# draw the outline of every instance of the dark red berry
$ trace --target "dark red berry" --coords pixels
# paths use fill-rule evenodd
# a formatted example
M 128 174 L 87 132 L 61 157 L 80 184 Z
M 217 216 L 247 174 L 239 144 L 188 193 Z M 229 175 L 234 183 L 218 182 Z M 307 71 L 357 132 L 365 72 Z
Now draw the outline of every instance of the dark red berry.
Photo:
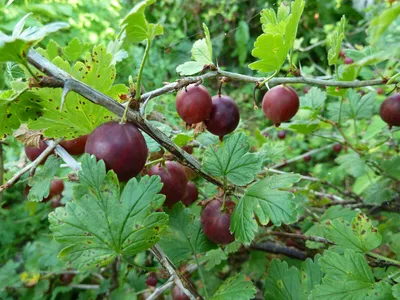
M 164 167 L 160 164 L 154 166 L 149 169 L 148 174 L 151 175 L 156 175 L 160 176 L 163 186 L 160 193 L 166 196 L 165 205 L 170 208 L 171 207 L 178 202 L 183 199 L 186 193 L 187 179 L 183 166 L 175 162 L 167 161 Z
M 178 92 L 176 99 L 176 109 L 178 114 L 186 123 L 191 124 L 199 123 L 209 118 L 211 112 L 212 106 L 212 102 L 211 97 L 207 90 L 204 86 L 191 84 L 187 88 L 182 90 Z
M 334 152 L 339 153 L 342 149 L 342 145 L 340 144 L 334 144 L 336 145 L 332 145 L 334 146 L 332 147 Z
M 188 206 L 195 202 L 198 198 L 198 190 L 196 185 L 192 182 L 188 182 L 187 185 L 185 196 L 183 197 L 181 201 L 187 206 Z
M 286 131 L 284 130 L 282 130 L 277 133 L 277 137 L 281 140 L 285 139 L 286 135 Z
M 377 94 L 382 95 L 384 91 L 383 90 L 382 88 L 377 88 Z
M 380 111 L 380 115 L 383 121 L 385 121 L 390 127 L 393 126 L 400 126 L 400 92 L 389 97 L 381 104 Z
M 42 140 L 40 140 L 38 149 L 37 147 L 25 147 L 25 153 L 27 157 L 30 161 L 34 161 L 47 147 L 47 144 Z M 51 153 L 39 164 L 44 164 L 47 158 Z
M 364 96 L 365 95 L 365 91 L 363 90 L 359 90 L 358 93 L 362 95 L 360 96 Z
M 215 135 L 219 136 L 221 138 L 225 135 L 230 133 L 234 131 L 239 123 L 240 117 L 239 110 L 236 104 L 233 99 L 228 96 L 223 95 L 221 96 L 216 96 L 212 97 L 212 108 L 209 120 L 204 121 L 208 131 Z
M 182 149 L 189 154 L 193 154 L 193 146 L 189 146 L 185 145 L 186 146 L 182 146 Z
M 74 277 L 75 277 L 75 274 L 65 273 L 63 274 L 61 274 L 59 278 L 62 285 L 68 285 L 72 282 Z
M 215 199 L 210 201 L 203 210 L 201 214 L 201 223 L 204 233 L 208 238 L 211 241 L 217 244 L 228 244 L 234 241 L 234 235 L 230 231 L 230 225 L 231 213 L 235 205 L 228 197 L 226 201 L 224 210 L 222 210 L 222 204 L 224 202 L 220 199 Z
M 297 112 L 299 108 L 299 98 L 295 90 L 288 86 L 283 85 L 279 85 L 269 90 L 264 96 L 262 104 L 263 111 L 266 117 L 270 120 L 275 124 L 278 125 L 283 122 L 289 121 Z
M 305 86 L 303 90 L 304 94 L 307 94 L 309 92 L 310 88 L 311 87 L 307 86 L 306 87 Z
M 178 287 L 180 286 L 175 285 L 172 289 L 172 296 L 173 300 L 190 300 L 190 298 Z
M 344 64 L 353 64 L 354 62 L 354 60 L 348 57 L 345 57 L 343 61 L 344 61 Z
M 84 153 L 85 151 L 85 147 L 88 136 L 89 135 L 84 135 L 75 139 L 66 141 L 63 141 L 59 144 L 71 155 L 80 155 Z
M 51 198 L 51 202 L 50 203 L 52 204 L 50 204 L 53 209 L 57 208 L 58 207 L 64 206 L 65 205 L 61 203 L 61 197 L 59 196 L 55 196 Z
M 345 58 L 346 56 L 346 55 L 343 49 L 341 49 L 339 55 L 340 57 Z
M 95 155 L 98 160 L 103 159 L 108 170 L 113 169 L 120 181 L 126 181 L 140 173 L 146 162 L 148 151 L 144 137 L 135 125 L 131 123 L 120 124 L 119 122 L 113 121 L 102 124 L 94 130 L 92 134 L 88 137 L 85 148 L 85 152 Z
M 49 196 L 43 199 L 43 202 L 47 202 L 53 198 L 55 196 L 61 195 L 64 189 L 64 184 L 62 180 L 56 179 L 51 181 L 50 191 L 49 192 Z
M 312 159 L 311 155 L 307 155 L 302 159 L 306 162 L 308 162 Z
M 147 277 L 146 281 L 146 285 L 150 287 L 150 286 L 152 287 L 156 287 L 157 285 L 157 278 L 155 274 L 154 273 L 150 273 Z
M 270 137 L 269 133 L 267 132 L 263 132 L 262 135 L 266 138 Z

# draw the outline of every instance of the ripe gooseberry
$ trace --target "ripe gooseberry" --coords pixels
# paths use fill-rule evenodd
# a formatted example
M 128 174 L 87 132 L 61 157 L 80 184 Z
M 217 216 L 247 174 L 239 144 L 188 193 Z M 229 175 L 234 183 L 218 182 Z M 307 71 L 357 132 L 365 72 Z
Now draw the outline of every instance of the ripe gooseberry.
M 385 121 L 390 127 L 395 126 L 400 126 L 400 92 L 389 97 L 381 104 L 380 111 L 380 115 L 383 121 Z
M 59 179 L 55 179 L 51 181 L 50 191 L 49 192 L 49 196 L 43 199 L 43 202 L 47 202 L 48 201 L 53 197 L 59 195 L 61 195 L 64 189 L 64 182 L 61 180 Z
M 293 88 L 284 85 L 280 85 L 270 89 L 264 96 L 262 104 L 263 111 L 266 117 L 271 121 L 277 126 L 278 126 L 283 122 L 289 121 L 297 112 L 299 108 L 299 98 L 296 92 Z
M 312 158 L 311 155 L 307 155 L 303 157 L 303 159 L 305 162 L 309 162 Z
M 48 147 L 46 143 L 41 139 L 39 143 L 39 147 L 33 147 L 29 146 L 25 147 L 25 153 L 27 157 L 30 161 L 32 161 L 36 160 L 43 151 Z M 40 164 L 44 164 L 47 158 L 51 153 L 46 157 L 46 158 L 42 160 Z
M 353 64 L 354 62 L 354 60 L 348 57 L 345 57 L 343 61 L 344 61 L 344 64 Z
M 89 135 L 84 135 L 77 138 L 70 140 L 65 140 L 60 143 L 61 146 L 71 155 L 80 155 L 84 153 L 85 151 L 85 147 L 88 136 Z
M 113 169 L 120 181 L 126 181 L 140 173 L 146 162 L 148 151 L 144 137 L 135 125 L 129 122 L 122 124 L 116 121 L 112 121 L 103 124 L 96 128 L 88 138 L 85 147 L 85 152 L 91 154 L 95 155 L 98 160 L 103 159 L 108 170 Z
M 226 209 L 222 210 L 222 206 L 223 202 L 221 199 L 214 199 L 209 202 L 203 210 L 201 214 L 201 223 L 204 233 L 208 238 L 211 241 L 217 244 L 228 244 L 234 241 L 234 235 L 230 232 L 231 214 L 235 205 L 234 202 L 227 198 L 225 204 L 225 208 Z
M 219 136 L 221 140 L 224 135 L 228 134 L 234 131 L 239 123 L 240 117 L 239 110 L 234 100 L 228 96 L 223 95 L 219 96 L 212 97 L 212 108 L 210 116 L 208 120 L 205 120 L 205 124 L 207 128 L 207 130 L 213 134 Z
M 334 152 L 339 153 L 342 149 L 342 145 L 338 143 L 334 145 L 333 146 L 332 148 Z
M 185 194 L 181 201 L 183 201 L 181 202 L 187 206 L 188 206 L 195 202 L 198 198 L 198 190 L 196 185 L 192 182 L 188 182 L 187 185 Z
M 282 130 L 277 133 L 277 137 L 281 140 L 285 139 L 286 135 L 286 131 L 284 130 Z
M 151 273 L 147 276 L 146 281 L 146 285 L 150 287 L 156 287 L 157 285 L 157 278 L 155 274 L 156 273 Z
M 72 282 L 74 277 L 75 277 L 75 274 L 65 273 L 63 274 L 61 274 L 59 278 L 62 285 L 68 285 Z
M 382 95 L 383 93 L 383 89 L 381 88 L 377 88 L 377 93 L 378 95 Z
M 207 90 L 204 86 L 192 84 L 178 92 L 176 99 L 176 109 L 178 114 L 185 122 L 189 124 L 193 124 L 202 122 L 208 118 L 211 112 L 212 106 L 212 102 L 211 97 Z
M 167 161 L 164 167 L 160 164 L 151 167 L 148 173 L 150 176 L 157 175 L 161 177 L 161 182 L 164 183 L 160 193 L 166 196 L 165 205 L 170 208 L 175 204 L 181 200 L 182 200 L 186 193 L 187 179 L 183 166 L 175 162 Z

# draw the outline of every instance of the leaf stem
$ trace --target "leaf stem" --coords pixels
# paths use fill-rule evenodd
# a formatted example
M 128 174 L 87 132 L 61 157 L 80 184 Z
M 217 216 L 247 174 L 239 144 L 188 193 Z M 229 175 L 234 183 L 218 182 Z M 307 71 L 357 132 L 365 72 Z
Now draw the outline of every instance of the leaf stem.
M 147 38 L 146 46 L 143 58 L 142 59 L 137 78 L 136 89 L 135 99 L 139 104 L 141 97 L 141 82 L 145 63 L 149 54 L 150 49 L 151 45 L 151 40 Z M 125 123 L 127 119 L 126 115 L 131 103 L 134 99 L 131 97 L 128 102 L 125 108 L 121 121 L 121 123 Z
M 390 264 L 399 268 L 400 268 L 400 261 L 395 260 L 378 254 L 373 252 L 367 252 L 366 254 L 369 256 L 381 261 L 384 261 L 390 263 Z
M 274 73 L 265 79 L 259 84 L 259 88 L 260 88 L 264 85 L 270 80 L 278 74 L 278 70 L 275 70 Z
M 157 272 L 158 270 L 158 268 L 156 267 L 150 267 L 142 266 L 130 261 L 124 256 L 122 256 L 123 260 L 135 268 L 151 272 Z
M 166 159 L 163 157 L 160 158 L 152 161 L 151 161 L 145 164 L 146 167 L 160 162 L 162 162 Z
M 26 67 L 27 70 L 37 82 L 40 82 L 40 80 L 33 71 L 30 67 L 29 64 L 25 63 L 23 63 L 23 66 Z

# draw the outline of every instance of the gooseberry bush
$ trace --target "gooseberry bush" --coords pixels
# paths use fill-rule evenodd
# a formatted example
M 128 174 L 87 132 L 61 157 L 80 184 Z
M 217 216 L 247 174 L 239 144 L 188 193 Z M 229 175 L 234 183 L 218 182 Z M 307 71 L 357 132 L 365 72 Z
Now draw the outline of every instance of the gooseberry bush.
M 254 11 L 242 3 L 219 9 L 226 22 L 239 17 L 235 30 L 214 36 L 220 25 L 211 27 L 214 9 L 202 14 L 203 4 L 196 4 L 189 15 L 200 17 L 194 23 L 201 36 L 178 56 L 170 35 L 169 13 L 178 18 L 189 7 L 164 1 L 146 0 L 116 13 L 117 2 L 105 9 L 89 1 L 76 6 L 64 4 L 4 4 L 3 21 L 22 13 L 33 12 L 0 28 L 0 60 L 2 71 L 0 98 L 0 298 L 9 299 L 252 299 L 400 299 L 400 95 L 398 87 L 400 70 L 400 3 L 385 0 L 357 10 L 363 17 L 354 22 L 352 13 L 326 20 L 313 11 L 317 2 L 300 0 L 276 5 L 263 4 L 256 19 L 239 15 Z M 91 21 L 106 25 L 93 44 L 93 31 L 86 37 L 76 20 L 90 13 L 96 17 Z M 321 14 L 338 10 L 343 4 L 339 3 L 318 9 Z M 36 20 L 38 10 L 50 21 L 43 25 Z M 117 31 L 107 30 L 113 20 L 116 24 L 117 16 L 120 20 Z M 310 37 L 310 26 L 316 26 L 315 35 Z M 164 56 L 154 54 L 161 48 Z M 177 36 L 187 36 L 186 29 Z

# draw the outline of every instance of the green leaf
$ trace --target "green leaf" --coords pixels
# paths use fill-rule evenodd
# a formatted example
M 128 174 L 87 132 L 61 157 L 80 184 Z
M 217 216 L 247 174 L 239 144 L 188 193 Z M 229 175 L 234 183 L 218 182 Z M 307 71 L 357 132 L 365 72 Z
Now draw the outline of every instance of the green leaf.
M 268 276 L 265 282 L 265 293 L 264 295 L 265 299 L 278 300 L 306 300 L 306 296 L 302 288 L 300 278 L 300 273 L 298 269 L 293 266 L 289 269 L 287 262 L 274 259 L 271 263 L 268 272 Z
M 213 53 L 209 30 L 207 26 L 203 23 L 204 35 L 205 33 L 205 38 L 196 41 L 193 45 L 191 52 L 193 61 L 186 62 L 180 65 L 176 69 L 177 73 L 182 76 L 185 75 L 192 75 L 198 73 L 204 69 L 204 67 L 208 66 L 213 65 L 212 56 Z
M 319 260 L 321 256 L 322 255 L 318 254 L 314 257 L 314 262 L 313 260 L 309 258 L 304 261 L 301 266 L 300 271 L 300 278 L 305 295 L 308 297 L 313 289 L 314 289 L 316 285 L 320 284 L 323 276 L 323 272 L 322 272 L 319 264 Z
M 300 107 L 303 108 L 307 108 L 313 110 L 317 110 L 321 108 L 322 108 L 325 103 L 327 96 L 326 97 L 326 92 L 316 87 L 312 87 L 308 92 L 308 93 L 303 96 L 300 97 Z
M 382 281 L 374 284 L 373 290 L 370 290 L 368 294 L 367 300 L 393 300 L 395 299 L 392 293 L 392 285 L 386 282 Z
M 393 5 L 377 15 L 370 23 L 368 30 L 368 36 L 369 34 L 371 44 L 375 44 L 379 39 L 382 35 L 389 27 L 394 20 L 399 17 L 400 13 L 400 4 L 395 4 L 397 5 Z
M 244 133 L 235 133 L 224 139 L 224 143 L 217 149 L 214 147 L 210 147 L 204 152 L 203 170 L 213 176 L 226 178 L 231 182 L 236 185 L 242 186 L 246 185 L 254 180 L 256 174 L 261 171 L 262 159 L 256 153 L 248 153 L 250 149 L 248 138 Z
M 15 27 L 12 35 L 8 36 L 2 32 L 0 32 L 0 62 L 8 62 L 10 61 L 17 62 L 22 64 L 26 64 L 26 58 L 29 48 L 50 34 L 60 30 L 65 29 L 69 27 L 69 23 L 59 22 L 51 23 L 47 25 L 40 27 L 31 27 L 23 31 L 26 18 L 32 13 L 29 13 L 20 20 Z
M 241 274 L 237 275 L 229 278 L 219 287 L 215 293 L 210 299 L 213 300 L 232 300 L 230 299 L 245 300 L 252 299 L 256 293 L 256 289 L 251 281 L 246 280 L 245 276 Z
M 348 222 L 351 222 L 355 216 L 356 216 L 357 212 L 351 209 L 343 207 L 339 205 L 335 205 L 328 208 L 325 212 L 320 218 L 320 220 L 318 223 L 314 223 L 304 234 L 310 236 L 317 236 L 326 237 L 325 231 L 326 229 L 325 225 L 325 221 L 340 218 Z M 320 248 L 324 244 L 310 241 L 306 241 L 306 247 L 312 249 L 316 249 Z
M 147 39 L 151 41 L 158 35 L 163 35 L 163 27 L 159 24 L 152 24 L 147 22 L 144 12 L 146 8 L 155 2 L 155 0 L 146 0 L 136 4 L 133 8 L 123 20 L 121 24 L 121 33 L 126 32 L 126 40 L 132 43 L 138 43 L 143 41 Z
M 313 132 L 319 128 L 319 122 L 317 123 L 291 123 L 288 128 L 289 128 L 294 131 L 301 134 L 309 134 Z
M 61 112 L 60 110 L 62 89 L 43 88 L 34 90 L 35 95 L 34 100 L 38 102 L 43 108 L 43 115 L 37 119 L 29 122 L 28 127 L 32 129 L 45 129 L 43 133 L 47 137 L 64 137 L 67 139 L 72 139 L 89 133 L 103 123 L 111 120 L 115 116 L 105 108 L 99 105 L 92 103 L 76 93 L 68 93 Z M 76 78 L 102 93 L 115 98 L 120 94 L 129 92 L 127 87 L 122 85 L 113 85 L 116 74 L 115 66 L 111 64 L 112 59 L 112 55 L 107 52 L 104 46 L 100 45 L 93 48 L 92 53 L 88 53 L 85 58 L 85 63 L 79 61 L 72 67 L 65 61 L 58 57 L 52 61 L 53 63 Z
M 364 175 L 366 171 L 365 172 L 366 167 L 365 163 L 357 153 L 350 153 L 348 154 L 342 155 L 336 158 L 335 162 L 339 164 L 341 168 L 342 169 L 350 175 L 357 177 Z
M 342 41 L 344 37 L 345 27 L 345 16 L 342 16 L 342 17 L 335 31 L 331 35 L 329 39 L 330 48 L 328 52 L 328 63 L 330 66 L 336 64 L 341 48 Z
M 326 274 L 322 281 L 322 285 L 317 285 L 315 289 L 311 292 L 312 299 L 320 299 L 341 300 L 345 298 L 348 299 L 365 299 L 367 295 L 373 287 L 375 281 L 371 270 L 367 262 L 362 254 L 357 253 L 351 249 L 347 249 L 343 255 L 329 251 L 325 252 L 322 258 L 319 259 L 319 263 L 324 273 Z
M 389 160 L 381 161 L 380 164 L 383 169 L 385 172 L 386 173 L 400 180 L 400 157 L 398 156 L 394 156 Z
M 392 288 L 392 291 L 393 295 L 395 298 L 396 299 L 400 299 L 400 283 L 395 284 Z
M 283 223 L 288 224 L 295 222 L 298 216 L 297 205 L 293 200 L 295 196 L 290 192 L 278 190 L 284 188 L 288 188 L 300 180 L 299 174 L 286 174 L 284 175 L 276 175 L 270 176 L 250 186 L 236 206 L 232 215 L 230 230 L 235 233 L 235 238 L 243 243 L 250 244 L 255 236 L 258 226 L 255 216 L 256 214 L 260 223 L 265 226 L 271 220 L 273 224 L 279 226 Z
M 79 58 L 83 57 L 86 52 L 91 50 L 90 49 L 91 45 L 82 43 L 78 38 L 74 38 L 69 42 L 67 46 L 63 48 L 63 54 L 67 57 L 69 61 L 74 62 L 78 60 Z M 56 57 L 55 56 L 52 58 L 49 59 L 52 60 Z M 58 56 L 58 55 L 59 54 L 55 55 Z
M 0 291 L 2 291 L 7 287 L 12 287 L 18 284 L 19 284 L 20 280 L 19 276 L 17 274 L 17 269 L 20 265 L 20 263 L 12 260 L 8 260 L 0 269 Z
M 262 157 L 264 161 L 264 163 L 269 164 L 278 162 L 282 160 L 287 150 L 287 148 L 284 142 L 282 141 L 275 141 L 267 140 L 262 146 L 259 152 L 260 157 Z
M 338 219 L 331 221 L 326 221 L 326 235 L 328 239 L 336 243 L 338 246 L 349 249 L 352 249 L 359 252 L 367 252 L 372 250 L 381 245 L 382 237 L 372 225 L 371 220 L 366 216 L 362 213 L 358 213 L 353 220 L 351 224 L 343 219 Z
M 15 92 L 12 90 L 8 90 L 0 92 L 0 139 L 6 138 L 7 135 L 11 134 L 14 130 L 19 128 L 22 123 L 26 122 L 31 119 L 35 119 L 41 114 L 41 110 L 40 105 L 31 100 L 33 95 L 31 92 L 26 92 L 21 95 L 15 95 Z
M 44 166 L 36 171 L 33 177 L 30 180 L 28 185 L 32 187 L 29 192 L 28 196 L 28 200 L 31 201 L 39 202 L 43 199 L 48 197 L 50 189 L 51 183 L 59 168 L 62 160 L 51 154 L 46 160 Z
M 228 258 L 227 256 L 221 248 L 216 248 L 218 249 L 214 249 L 207 252 L 205 254 L 200 260 L 201 263 L 205 263 L 205 268 L 206 270 L 210 270 L 216 266 L 222 263 L 222 261 L 226 260 Z
M 193 135 L 186 134 L 180 133 L 174 137 L 173 142 L 177 145 L 181 147 L 182 146 L 193 140 Z
M 381 205 L 384 202 L 393 200 L 395 193 L 392 188 L 391 185 L 392 182 L 391 179 L 384 179 L 371 184 L 370 184 L 368 188 L 364 191 L 364 203 L 371 204 Z
M 248 43 L 250 38 L 249 29 L 248 23 L 244 21 L 240 21 L 237 29 L 235 32 L 235 38 L 237 49 L 239 61 L 239 64 L 242 65 L 245 63 L 247 57 L 248 51 Z
M 285 61 L 289 51 L 293 49 L 295 39 L 300 18 L 302 14 L 305 4 L 305 0 L 294 0 L 291 5 L 291 11 L 290 16 L 288 10 L 282 2 L 277 15 L 272 9 L 268 10 L 263 10 L 261 13 L 262 28 L 264 33 L 258 37 L 254 44 L 254 48 L 251 55 L 259 60 L 249 65 L 249 69 L 257 70 L 261 72 L 275 72 L 280 70 Z
M 179 263 L 197 254 L 205 252 L 216 247 L 215 244 L 211 243 L 204 234 L 202 230 L 200 220 L 192 214 L 189 208 L 185 208 L 180 202 L 174 206 L 172 210 L 168 211 L 169 215 L 169 227 L 166 233 L 165 232 L 159 243 L 170 259 L 175 263 Z
M 104 266 L 110 263 L 118 256 L 131 256 L 147 249 L 156 244 L 167 226 L 168 219 L 166 214 L 155 212 L 164 202 L 165 196 L 158 194 L 163 184 L 158 176 L 145 176 L 139 181 L 134 178 L 128 181 L 121 195 L 117 177 L 113 171 L 106 172 L 104 161 L 96 162 L 96 157 L 85 154 L 82 160 L 82 169 L 79 173 L 80 183 L 74 187 L 74 200 L 67 203 L 65 207 L 58 208 L 53 212 L 49 214 L 50 228 L 54 235 L 55 240 L 66 246 L 59 254 L 60 259 L 81 270 L 96 267 Z

